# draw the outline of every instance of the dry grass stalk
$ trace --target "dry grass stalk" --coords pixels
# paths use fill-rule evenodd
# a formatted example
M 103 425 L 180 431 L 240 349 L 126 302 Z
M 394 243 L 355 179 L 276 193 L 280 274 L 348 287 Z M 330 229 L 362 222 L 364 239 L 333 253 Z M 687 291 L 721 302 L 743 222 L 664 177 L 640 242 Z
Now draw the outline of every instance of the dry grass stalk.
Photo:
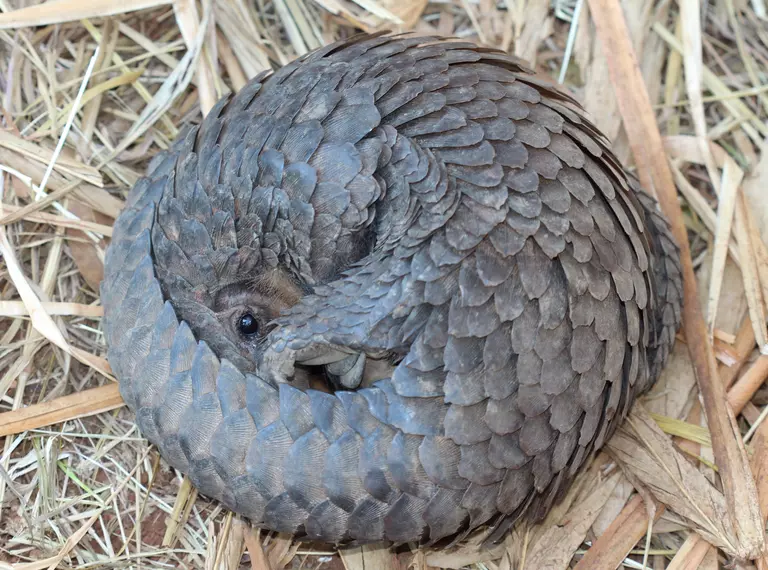
M 92 355 L 102 355 L 97 288 L 103 251 L 112 221 L 123 205 L 124 191 L 140 176 L 150 156 L 167 147 L 184 123 L 206 111 L 210 100 L 272 66 L 285 64 L 304 51 L 362 29 L 415 30 L 474 39 L 526 56 L 546 76 L 560 72 L 568 30 L 576 29 L 573 61 L 564 77 L 612 139 L 619 158 L 627 158 L 632 125 L 623 125 L 606 57 L 617 55 L 595 39 L 593 20 L 607 17 L 590 2 L 575 23 L 561 21 L 548 0 L 443 2 L 374 0 L 213 0 L 206 27 L 189 3 L 61 0 L 0 15 L 0 42 L 9 49 L 0 59 L 0 95 L 4 128 L 0 133 L 0 166 L 6 181 L 0 220 L 25 280 L 69 346 Z M 5 439 L 0 475 L 0 560 L 63 566 L 232 568 L 248 566 L 239 556 L 245 546 L 252 569 L 320 568 L 319 550 L 298 548 L 288 537 L 254 531 L 221 508 L 197 496 L 189 481 L 146 458 L 146 443 L 136 436 L 130 415 L 120 412 L 92 415 L 104 403 L 118 405 L 116 386 L 69 354 L 38 333 L 4 263 L 0 265 L 0 407 L 0 424 L 19 434 Z M 729 403 L 754 429 L 750 452 L 759 504 L 765 516 L 768 497 L 766 478 L 768 424 L 752 399 L 768 373 L 765 356 L 749 361 L 756 341 L 751 319 L 729 318 L 734 300 L 745 308 L 742 282 L 768 298 L 768 252 L 758 236 L 768 228 L 768 155 L 761 146 L 766 136 L 766 87 L 757 83 L 768 60 L 768 35 L 757 19 L 765 0 L 640 3 L 622 0 L 630 45 L 641 55 L 642 73 L 664 134 L 664 153 L 674 160 L 672 172 L 682 195 L 695 266 L 703 276 L 724 267 L 716 320 L 708 323 Z M 639 568 L 649 552 L 648 567 L 715 569 L 718 555 L 690 527 L 635 483 L 653 507 L 654 525 L 638 493 L 626 506 L 631 489 L 624 475 L 598 515 L 597 507 L 613 481 L 603 453 L 545 525 L 515 529 L 506 542 L 488 551 L 472 542 L 452 551 L 405 553 L 377 565 L 382 553 L 359 556 L 367 567 L 458 568 L 506 570 L 540 566 L 566 567 L 583 531 L 588 549 L 577 568 L 607 570 L 624 563 Z M 712 459 L 696 393 L 687 394 L 691 371 L 681 342 L 677 364 L 648 403 L 659 403 L 657 421 L 687 455 L 670 454 L 671 464 L 694 458 Z M 85 91 L 70 134 L 48 180 L 49 196 L 36 201 L 34 188 L 43 182 L 53 149 L 75 105 L 73 101 L 95 47 L 99 52 L 90 88 Z M 717 169 L 723 169 L 726 181 L 748 171 L 740 188 L 750 204 L 744 209 L 746 241 L 726 230 L 730 193 L 714 192 L 721 184 Z M 750 240 L 754 261 L 752 279 L 733 279 L 733 261 L 741 265 L 739 249 Z M 205 28 L 199 48 L 188 49 L 195 29 Z M 715 239 L 718 259 L 701 263 Z M 700 290 L 717 289 L 718 279 L 705 278 Z M 69 420 L 66 429 L 33 429 Z M 81 535 L 80 527 L 98 511 L 96 521 Z M 30 1 L 2 1 L 5 11 Z M 658 151 L 652 136 L 642 143 Z M 768 570 L 765 560 L 757 559 L 758 568 Z M 633 453 L 644 445 L 632 439 Z M 650 113 L 637 117 L 648 125 Z M 126 479 L 122 492 L 111 491 Z M 336 555 L 331 567 L 343 567 Z
M 768 424 L 763 422 L 758 428 L 752 440 L 752 445 L 753 453 L 751 461 L 752 471 L 757 485 L 761 511 L 763 513 L 764 521 L 768 522 Z M 765 554 L 761 559 L 765 558 Z
M 743 269 L 743 278 L 755 334 L 758 338 L 758 346 L 764 347 L 765 331 L 764 300 L 768 292 L 768 254 L 764 243 L 756 232 L 752 218 L 751 209 L 741 203 L 747 201 L 743 195 L 736 197 L 735 192 L 743 176 L 743 172 L 729 155 L 716 143 L 708 143 L 706 150 L 702 150 L 701 145 L 694 146 L 692 137 L 668 137 L 665 141 L 665 147 L 675 157 L 699 164 L 705 164 L 708 152 L 719 167 L 723 168 L 723 182 L 719 204 L 717 221 L 713 221 L 713 214 L 700 193 L 689 184 L 679 169 L 673 165 L 673 169 L 678 186 L 716 236 L 714 266 L 710 294 L 710 327 L 714 322 L 714 315 L 712 309 L 719 291 L 720 276 L 724 262 L 722 251 L 723 243 L 727 242 L 733 259 L 741 266 L 739 259 L 745 256 L 749 261 L 749 265 Z M 734 225 L 738 244 L 730 238 L 730 227 L 721 225 L 721 219 L 726 220 L 733 212 L 734 207 L 740 222 Z M 740 254 L 733 250 L 740 250 Z
M 141 461 L 137 461 L 136 465 L 132 471 L 126 476 L 114 490 L 104 503 L 105 506 L 100 507 L 96 509 L 94 514 L 73 534 L 68 538 L 58 554 L 52 557 L 32 563 L 22 564 L 15 565 L 15 570 L 42 570 L 46 568 L 53 570 L 59 565 L 83 538 L 93 525 L 97 522 L 100 514 L 117 494 L 131 481 L 132 476 L 142 465 Z M 150 448 L 146 449 L 145 456 L 148 454 Z
M 736 414 L 740 412 L 768 378 L 768 356 L 763 355 L 758 358 L 736 382 L 728 393 L 728 402 Z
M 680 21 L 682 34 L 683 54 L 685 73 L 685 82 L 698 145 L 704 158 L 705 165 L 714 188 L 719 192 L 720 186 L 713 158 L 709 149 L 707 137 L 707 128 L 702 97 L 702 72 L 703 68 L 700 9 L 699 4 L 696 0 L 680 0 Z
M 22 212 L 22 208 L 8 204 L 2 204 L 2 210 L 10 214 L 20 214 L 17 220 L 8 216 L 9 224 L 19 220 L 25 220 L 65 228 L 70 228 L 90 232 L 108 237 L 112 235 L 112 227 L 106 225 L 79 219 L 72 219 L 64 216 L 39 212 L 34 212 L 27 214 Z M 8 225 L 3 223 L 0 219 L 0 225 Z
M 136 10 L 143 10 L 167 4 L 172 0 L 132 0 L 128 2 L 121 0 L 50 0 L 42 4 L 31 6 L 0 15 L 0 29 L 15 28 L 56 24 L 75 20 L 110 16 Z
M 747 135 L 758 145 L 762 144 L 762 137 L 768 136 L 768 126 L 758 118 L 756 114 L 729 89 L 725 82 L 705 66 L 702 70 L 702 79 L 705 86 L 716 95 Z M 659 25 L 654 25 L 654 30 L 674 49 L 680 53 L 684 53 L 684 46 L 667 30 Z
M 85 91 L 82 98 L 82 105 L 84 106 L 92 101 L 97 100 L 104 93 L 123 85 L 131 84 L 138 80 L 143 73 L 143 69 L 124 73 L 118 76 L 103 82 Z M 54 125 L 59 123 L 61 119 L 66 117 L 71 114 L 75 101 L 66 105 L 58 112 L 56 116 L 48 118 L 36 131 L 32 136 L 36 138 L 42 137 L 52 131 Z M 102 186 L 102 180 L 98 170 L 89 167 L 89 170 L 93 170 L 95 174 L 95 182 L 91 180 L 86 180 L 99 186 Z M 59 169 L 66 172 L 64 168 Z
M 670 165 L 675 181 L 680 192 L 685 198 L 690 207 L 694 210 L 705 227 L 715 236 L 718 231 L 717 215 L 700 192 L 687 180 L 681 168 L 679 161 L 673 159 Z M 730 238 L 727 245 L 731 258 L 740 267 L 741 262 L 738 250 L 738 246 Z
M 51 163 L 52 151 L 45 149 L 39 145 L 12 133 L 0 130 L 0 146 L 16 152 L 37 162 L 47 167 Z M 103 187 L 102 177 L 98 170 L 84 164 L 78 160 L 58 155 L 52 166 L 57 172 L 99 187 Z M 106 87 L 100 86 L 92 89 L 107 91 L 125 83 L 121 81 L 110 81 Z M 70 113 L 73 105 L 69 104 L 61 114 L 65 119 Z M 89 96 L 86 90 L 81 100 L 85 103 L 96 95 Z M 137 78 L 140 74 L 133 73 L 130 77 Z
M 197 12 L 197 8 L 194 0 L 174 0 L 173 6 L 179 28 L 187 46 L 189 53 L 195 53 L 199 50 L 206 51 L 201 40 L 208 33 L 201 24 Z M 198 92 L 200 99 L 201 112 L 205 116 L 215 104 L 218 99 L 214 83 L 215 72 L 209 58 L 202 55 L 202 63 L 196 66 L 197 61 L 192 63 L 191 67 L 197 67 Z M 210 3 L 205 5 L 204 10 L 210 10 Z M 186 88 L 185 84 L 182 89 Z M 206 21 L 206 25 L 210 22 Z
M 766 321 L 765 304 L 759 277 L 758 261 L 756 245 L 749 229 L 748 213 L 746 201 L 743 194 L 736 197 L 735 222 L 735 231 L 739 246 L 740 256 L 743 261 L 741 267 L 750 314 L 758 346 L 763 350 L 768 349 L 768 336 L 766 332 Z
M 201 22 L 191 45 L 179 64 L 171 73 L 152 99 L 148 103 L 127 134 L 110 155 L 110 160 L 126 149 L 158 121 L 163 117 L 172 104 L 185 90 L 190 83 L 198 61 L 206 34 L 211 11 L 211 0 L 205 0 L 203 4 L 203 14 Z
M 244 0 L 216 0 L 216 11 L 217 24 L 225 35 L 234 54 L 246 78 L 250 79 L 260 72 L 270 68 L 269 58 L 272 54 L 263 37 L 252 11 Z
M 755 343 L 754 334 L 750 319 L 746 316 L 733 343 L 733 347 L 735 355 L 733 362 L 728 365 L 721 365 L 719 371 L 721 380 L 726 389 L 730 389 L 744 363 L 753 351 Z M 684 438 L 678 437 L 674 439 L 675 443 L 681 450 L 692 458 L 697 458 L 701 456 L 701 445 L 712 445 L 707 433 L 707 438 L 695 441 L 686 433 Z M 696 398 L 686 418 L 687 422 L 699 425 L 702 421 L 702 411 L 700 402 Z M 715 548 L 707 548 L 703 556 L 718 556 Z M 675 558 L 681 563 L 688 560 L 688 556 L 681 556 L 679 552 Z M 685 544 L 690 540 L 699 540 L 697 534 L 690 534 Z M 658 418 L 653 417 L 665 432 L 669 433 L 669 429 L 664 429 L 663 424 L 659 422 Z M 692 561 L 699 561 L 698 556 L 691 556 Z M 738 410 L 732 408 L 737 415 Z
M 723 169 L 719 195 L 713 260 L 708 301 L 707 319 L 710 341 L 714 340 L 715 325 L 722 283 L 723 270 L 724 270 L 733 221 L 734 213 L 737 207 L 737 192 L 743 177 L 743 172 L 729 156 Z M 702 152 L 706 162 L 714 162 L 709 152 L 709 145 L 704 141 Z M 710 176 L 716 173 L 712 163 Z
M 47 186 L 56 191 L 37 201 L 30 204 L 14 214 L 10 214 L 0 219 L 0 225 L 6 225 L 21 218 L 25 215 L 42 209 L 53 201 L 57 201 L 70 194 L 79 201 L 95 210 L 113 218 L 117 216 L 122 208 L 123 201 L 115 197 L 103 189 L 86 182 L 81 182 L 68 176 L 61 175 L 54 170 L 47 182 Z M 45 166 L 15 151 L 0 147 L 0 163 L 6 167 L 6 173 L 10 169 L 23 174 L 31 183 L 39 186 L 45 176 Z
M 38 332 L 55 345 L 85 364 L 106 376 L 111 378 L 109 366 L 105 359 L 95 356 L 69 344 L 52 318 L 45 310 L 29 283 L 17 261 L 14 251 L 8 239 L 4 228 L 0 227 L 0 253 L 5 261 L 9 275 L 27 310 L 33 326 Z
M 167 521 L 165 533 L 162 541 L 162 545 L 168 547 L 174 546 L 180 539 L 183 529 L 189 518 L 194 502 L 197 497 L 197 491 L 193 486 L 189 478 L 184 477 L 178 492 L 174 500 L 173 510 Z
M 51 316 L 71 316 L 94 317 L 100 317 L 104 314 L 102 307 L 94 305 L 87 305 L 75 303 L 41 302 L 41 306 L 46 313 Z M 10 317 L 29 316 L 29 311 L 22 301 L 0 301 L 0 317 Z
M 754 331 L 748 316 L 745 317 L 732 345 L 734 351 L 736 356 L 734 363 L 720 366 L 720 376 L 724 385 L 729 391 L 743 367 L 752 353 L 755 345 Z M 738 415 L 736 409 L 732 406 L 734 413 Z
M 124 406 L 117 384 L 113 383 L 58 398 L 52 401 L 37 404 L 17 410 L 0 414 L 0 437 L 16 434 L 112 410 Z

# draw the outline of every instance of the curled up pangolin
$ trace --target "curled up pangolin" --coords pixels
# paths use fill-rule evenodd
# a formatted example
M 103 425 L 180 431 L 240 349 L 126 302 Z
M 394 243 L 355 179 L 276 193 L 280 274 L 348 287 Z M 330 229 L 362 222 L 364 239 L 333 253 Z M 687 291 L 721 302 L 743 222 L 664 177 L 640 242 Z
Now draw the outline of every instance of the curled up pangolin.
M 681 284 L 678 249 L 656 204 L 619 165 L 606 141 L 571 97 L 539 79 L 512 57 L 468 43 L 422 36 L 359 36 L 319 49 L 274 72 L 258 76 L 236 94 L 223 98 L 203 120 L 152 161 L 148 175 L 134 186 L 114 229 L 102 289 L 109 360 L 140 429 L 172 466 L 187 474 L 200 491 L 262 527 L 331 543 L 438 541 L 458 538 L 484 524 L 499 538 L 521 515 L 539 520 L 562 495 L 591 455 L 609 438 L 638 395 L 653 385 L 672 347 L 680 318 Z

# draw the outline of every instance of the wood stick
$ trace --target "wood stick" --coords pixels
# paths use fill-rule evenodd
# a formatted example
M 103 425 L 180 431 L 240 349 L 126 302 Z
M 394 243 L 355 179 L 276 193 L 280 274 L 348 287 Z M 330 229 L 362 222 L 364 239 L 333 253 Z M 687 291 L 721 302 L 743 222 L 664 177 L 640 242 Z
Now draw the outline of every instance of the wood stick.
M 750 401 L 754 394 L 762 385 L 768 377 L 768 356 L 761 355 L 736 382 L 728 392 L 727 399 L 733 410 L 734 414 L 738 415 L 743 409 L 746 404 Z
M 121 407 L 124 403 L 120 395 L 118 384 L 112 383 L 103 386 L 79 392 L 9 412 L 0 413 L 0 437 L 17 434 L 29 430 L 36 429 L 73 419 L 94 415 Z
M 620 566 L 622 561 L 626 558 L 636 543 L 646 535 L 648 528 L 648 511 L 643 500 L 638 494 L 627 504 L 616 519 L 609 526 L 600 538 L 585 554 L 573 570 L 613 570 Z M 665 509 L 664 505 L 657 502 L 654 521 L 657 521 Z
M 680 549 L 671 561 L 666 570 L 697 570 L 712 547 L 702 537 L 695 533 L 690 533 Z

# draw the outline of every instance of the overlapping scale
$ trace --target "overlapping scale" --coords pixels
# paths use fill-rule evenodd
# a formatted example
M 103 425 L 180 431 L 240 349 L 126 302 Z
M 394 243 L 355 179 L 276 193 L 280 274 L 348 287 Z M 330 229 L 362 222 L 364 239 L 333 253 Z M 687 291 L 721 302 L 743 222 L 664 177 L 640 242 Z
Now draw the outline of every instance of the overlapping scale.
M 200 491 L 268 528 L 333 542 L 389 540 L 434 542 L 491 522 L 501 532 L 523 514 L 541 518 L 593 452 L 609 437 L 635 398 L 655 381 L 674 341 L 682 294 L 677 248 L 655 204 L 621 168 L 605 141 L 570 97 L 532 76 L 516 59 L 466 42 L 377 34 L 347 40 L 311 53 L 273 74 L 264 74 L 217 104 L 200 126 L 190 128 L 169 151 L 155 159 L 149 176 L 135 185 L 115 226 L 102 288 L 109 359 L 141 429 L 172 465 L 188 473 Z M 337 350 L 339 346 L 393 363 L 391 373 L 371 387 L 329 394 L 271 381 L 274 375 L 240 355 L 211 307 L 219 286 L 243 281 L 285 267 L 307 288 L 307 296 L 280 317 L 268 343 L 275 349 Z

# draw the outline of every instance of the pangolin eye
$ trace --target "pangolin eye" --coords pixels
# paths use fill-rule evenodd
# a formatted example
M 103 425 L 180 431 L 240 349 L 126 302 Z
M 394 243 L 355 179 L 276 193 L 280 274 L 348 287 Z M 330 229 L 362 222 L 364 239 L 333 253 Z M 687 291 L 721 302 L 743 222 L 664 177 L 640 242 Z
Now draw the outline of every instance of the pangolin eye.
M 255 335 L 259 332 L 259 325 L 257 319 L 250 313 L 245 313 L 239 318 L 237 323 L 240 333 L 247 337 Z

